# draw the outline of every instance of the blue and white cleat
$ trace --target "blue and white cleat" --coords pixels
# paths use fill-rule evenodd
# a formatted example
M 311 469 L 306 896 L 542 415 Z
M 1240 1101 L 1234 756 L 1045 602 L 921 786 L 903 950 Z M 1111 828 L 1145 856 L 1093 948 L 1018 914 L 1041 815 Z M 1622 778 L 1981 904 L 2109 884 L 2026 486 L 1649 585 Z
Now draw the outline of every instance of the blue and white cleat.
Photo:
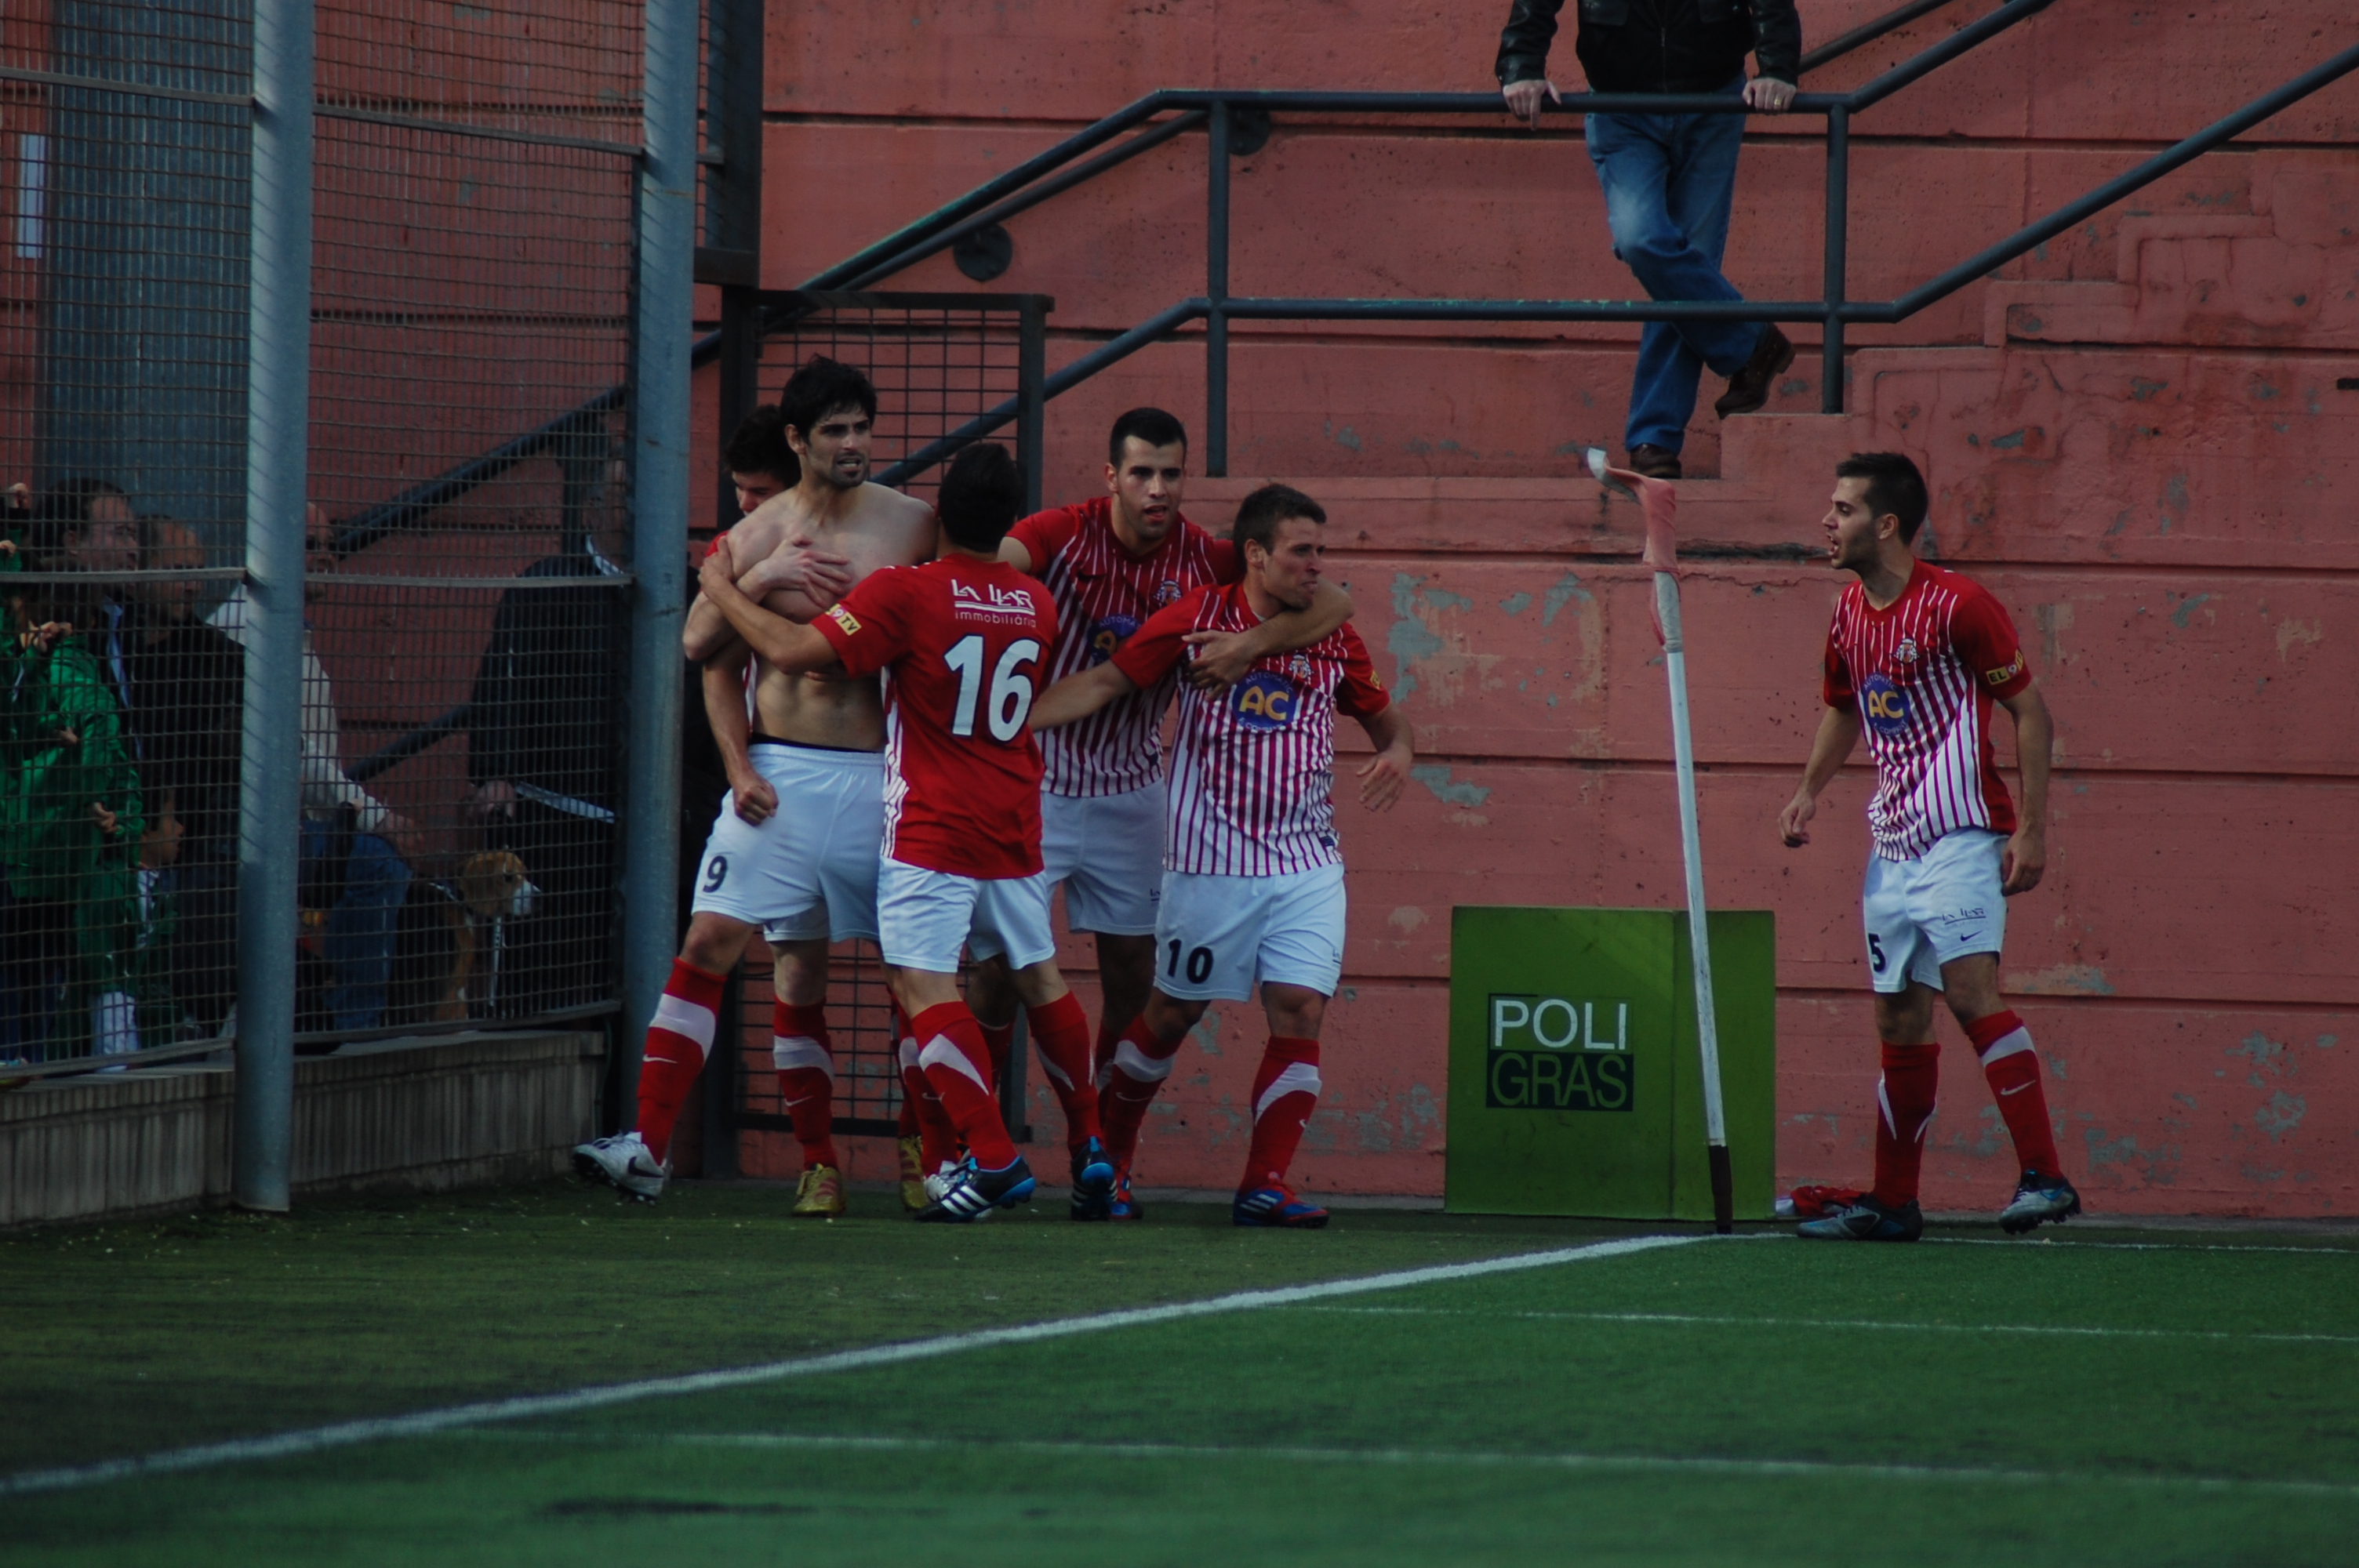
M 1106 1218 L 1120 1223 L 1143 1219 L 1143 1206 L 1133 1195 L 1129 1172 L 1125 1169 L 1118 1169 L 1109 1199 Z
M 1111 1203 L 1116 1178 L 1114 1167 L 1103 1141 L 1094 1136 L 1071 1152 L 1071 1218 L 1076 1221 L 1102 1221 L 1111 1218 Z
M 1328 1211 L 1305 1202 L 1281 1184 L 1237 1195 L 1233 1205 L 1233 1223 L 1238 1227 L 1315 1229 L 1326 1227 L 1330 1217 Z
M 2025 1171 L 2013 1199 L 1998 1218 L 2002 1230 L 2014 1236 L 2029 1232 L 2042 1223 L 2060 1223 L 2082 1212 L 2081 1199 L 2072 1185 L 2065 1177 Z
M 971 1158 L 943 1180 L 943 1190 L 936 1201 L 912 1217 L 923 1223 L 970 1223 L 987 1217 L 994 1209 L 1012 1206 L 1030 1197 L 1038 1184 L 1026 1162 L 1020 1156 L 1007 1167 L 995 1171 L 979 1170 Z
M 1919 1205 L 1914 1200 L 1899 1206 L 1886 1206 L 1870 1195 L 1864 1195 L 1824 1217 L 1798 1225 L 1797 1235 L 1803 1238 L 1861 1241 L 1913 1242 L 1920 1238 L 1924 1228 Z

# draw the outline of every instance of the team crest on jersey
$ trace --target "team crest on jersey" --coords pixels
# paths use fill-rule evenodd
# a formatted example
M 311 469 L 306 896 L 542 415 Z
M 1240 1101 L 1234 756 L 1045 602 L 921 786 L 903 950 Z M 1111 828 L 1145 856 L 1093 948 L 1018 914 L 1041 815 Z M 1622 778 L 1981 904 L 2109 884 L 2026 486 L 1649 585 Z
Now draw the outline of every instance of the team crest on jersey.
M 1908 728 L 1910 708 L 1908 693 L 1882 674 L 1869 676 L 1862 684 L 1859 694 L 1861 709 L 1868 723 L 1886 739 L 1899 739 Z
M 1307 685 L 1314 679 L 1314 669 L 1306 653 L 1297 652 L 1290 656 L 1287 672 L 1296 682 Z
M 1893 657 L 1896 662 L 1904 665 L 1913 665 L 1919 657 L 1919 646 L 1913 637 L 1904 636 L 1894 650 Z
M 1158 587 L 1155 595 L 1155 602 L 1159 607 L 1176 602 L 1182 595 L 1181 586 L 1178 580 L 1173 579 L 1164 579 Z
M 1250 674 L 1234 688 L 1232 709 L 1239 724 L 1246 730 L 1264 732 L 1284 730 L 1294 720 L 1300 698 L 1297 689 L 1275 673 L 1257 671 Z
M 1092 665 L 1103 664 L 1142 624 L 1136 618 L 1122 615 L 1110 615 L 1093 622 L 1089 629 L 1087 662 Z

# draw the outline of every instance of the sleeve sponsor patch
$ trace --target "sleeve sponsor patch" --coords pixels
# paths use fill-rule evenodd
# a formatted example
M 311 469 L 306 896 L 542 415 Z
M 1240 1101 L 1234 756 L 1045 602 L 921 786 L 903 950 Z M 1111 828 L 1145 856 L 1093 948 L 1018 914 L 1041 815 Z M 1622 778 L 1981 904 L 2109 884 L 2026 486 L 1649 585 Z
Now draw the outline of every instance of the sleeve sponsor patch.
M 1985 671 L 1985 678 L 1988 684 L 1994 687 L 2004 686 L 2017 677 L 2024 670 L 2025 661 L 2019 650 L 2007 665 Z
M 846 634 L 857 634 L 863 628 L 859 620 L 840 603 L 825 611 L 826 615 L 836 622 Z

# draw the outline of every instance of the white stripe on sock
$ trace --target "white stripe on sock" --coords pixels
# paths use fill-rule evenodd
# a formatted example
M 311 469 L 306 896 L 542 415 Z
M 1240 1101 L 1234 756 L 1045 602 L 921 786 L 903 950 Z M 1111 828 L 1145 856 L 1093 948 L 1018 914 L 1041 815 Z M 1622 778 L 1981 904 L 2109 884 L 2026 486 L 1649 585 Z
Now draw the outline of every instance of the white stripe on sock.
M 964 1052 L 945 1035 L 939 1034 L 929 1042 L 919 1054 L 919 1065 L 922 1067 L 947 1065 L 964 1075 L 987 1094 L 992 1091 L 981 1073 Z
M 716 1031 L 717 1022 L 713 1010 L 667 991 L 659 999 L 650 1027 L 677 1033 L 696 1043 L 701 1055 L 708 1054 Z
M 1297 1061 L 1289 1063 L 1257 1099 L 1253 1113 L 1256 1121 L 1278 1099 L 1294 1093 L 1310 1093 L 1315 1099 L 1323 1086 L 1315 1065 Z
M 1117 1043 L 1113 1060 L 1114 1065 L 1136 1081 L 1158 1083 L 1169 1077 L 1175 1065 L 1175 1057 L 1156 1058 L 1148 1056 L 1135 1043 L 1125 1036 Z
M 837 1079 L 832 1054 L 816 1040 L 806 1036 L 773 1036 L 773 1060 L 776 1070 L 784 1071 L 800 1068 L 814 1068 L 825 1073 L 832 1084 Z
M 1980 1053 L 1980 1060 L 1985 1068 L 1998 1060 L 2017 1054 L 2034 1050 L 2034 1045 L 2027 1027 L 2019 1026 L 1992 1043 L 1987 1049 Z

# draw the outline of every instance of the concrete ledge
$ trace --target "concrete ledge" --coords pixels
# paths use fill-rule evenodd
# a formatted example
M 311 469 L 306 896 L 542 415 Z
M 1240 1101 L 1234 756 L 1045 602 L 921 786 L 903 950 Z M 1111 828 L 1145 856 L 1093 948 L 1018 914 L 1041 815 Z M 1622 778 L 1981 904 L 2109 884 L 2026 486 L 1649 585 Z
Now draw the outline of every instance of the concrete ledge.
M 300 1058 L 297 1064 L 292 1182 L 298 1194 L 384 1189 L 429 1190 L 535 1178 L 565 1171 L 571 1146 L 593 1133 L 605 1043 L 595 1031 L 524 1033 L 479 1033 L 348 1046 L 334 1056 Z M 209 1063 L 38 1082 L 0 1098 L 0 1226 L 129 1216 L 225 1202 L 229 1188 L 234 1074 L 229 1065 Z

